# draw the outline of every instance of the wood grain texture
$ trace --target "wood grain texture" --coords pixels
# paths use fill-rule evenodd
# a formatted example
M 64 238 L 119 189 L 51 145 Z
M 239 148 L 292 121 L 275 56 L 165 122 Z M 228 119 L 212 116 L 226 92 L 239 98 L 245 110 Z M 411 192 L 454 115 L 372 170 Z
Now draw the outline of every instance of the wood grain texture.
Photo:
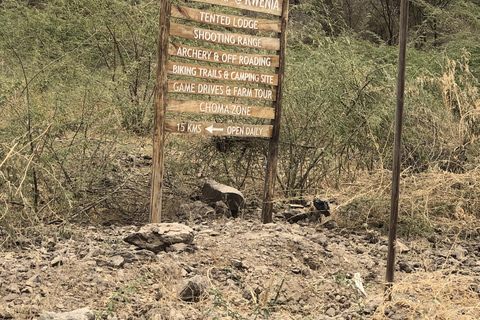
M 150 223 L 161 223 L 164 163 L 165 116 L 165 99 L 167 92 L 167 66 L 170 22 L 171 0 L 163 0 L 161 6 L 159 22 L 159 29 L 157 45 L 157 59 L 156 82 L 154 121 L 153 146 L 152 171 L 151 199 L 150 204 Z
M 255 18 L 242 17 L 234 15 L 223 14 L 204 10 L 200 10 L 183 6 L 176 5 L 172 5 L 172 9 L 171 13 L 172 17 L 184 19 L 192 21 L 214 25 L 234 28 L 246 30 L 267 31 L 275 32 L 279 33 L 281 30 L 280 20 L 259 19 Z
M 235 33 L 229 33 L 218 31 L 200 28 L 173 23 L 171 23 L 170 31 L 170 35 L 192 40 L 204 41 L 206 42 L 225 45 L 229 45 L 239 47 L 245 47 L 272 50 L 279 50 L 280 46 L 280 41 L 278 38 L 260 37 L 250 35 Z
M 270 85 L 278 85 L 278 75 L 274 74 L 244 70 L 226 69 L 206 66 L 202 66 L 169 61 L 168 64 L 168 74 L 186 76 L 198 78 L 218 80 L 227 81 L 252 83 Z
M 248 54 L 225 51 L 215 50 L 196 47 L 171 42 L 169 45 L 168 50 L 169 55 L 201 61 L 205 61 L 223 64 L 257 67 L 279 67 L 279 55 L 264 55 Z
M 218 96 L 225 96 L 242 98 L 253 99 L 258 99 L 274 101 L 277 97 L 276 90 L 262 87 L 249 87 L 216 83 L 210 83 L 189 81 L 169 80 L 168 83 L 168 93 L 177 93 L 198 94 Z
M 275 183 L 277 176 L 278 148 L 280 134 L 280 130 L 282 107 L 284 83 L 284 76 L 286 55 L 287 37 L 288 12 L 289 0 L 285 0 L 281 18 L 280 49 L 278 53 L 280 58 L 280 64 L 276 71 L 279 76 L 276 101 L 275 106 L 275 118 L 272 122 L 273 127 L 272 138 L 270 139 L 267 163 L 262 212 L 262 219 L 263 223 L 270 223 L 274 220 L 272 219 L 273 207 L 273 203 L 275 187 Z
M 197 113 L 214 114 L 248 117 L 272 119 L 274 118 L 274 108 L 255 106 L 233 103 L 212 101 L 194 100 L 176 100 L 171 99 L 167 100 L 166 111 L 177 112 Z
M 165 120 L 165 131 L 173 133 L 183 133 L 198 134 L 210 136 L 225 136 L 248 137 L 262 137 L 267 138 L 271 137 L 273 127 L 270 125 L 260 125 L 238 124 L 213 123 L 205 122 L 185 121 L 171 120 Z

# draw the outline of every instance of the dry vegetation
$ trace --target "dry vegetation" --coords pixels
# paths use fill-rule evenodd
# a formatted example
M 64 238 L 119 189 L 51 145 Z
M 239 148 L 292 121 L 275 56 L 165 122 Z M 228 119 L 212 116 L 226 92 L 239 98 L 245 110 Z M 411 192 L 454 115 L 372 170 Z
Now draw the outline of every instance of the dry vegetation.
M 40 248 L 52 239 L 82 241 L 83 227 L 100 228 L 97 236 L 106 238 L 107 226 L 141 225 L 147 222 L 150 191 L 152 109 L 154 88 L 155 46 L 158 10 L 155 2 L 137 1 L 135 5 L 120 1 L 104 2 L 85 0 L 70 3 L 0 0 L 0 187 L 0 254 L 6 257 Z M 352 30 L 337 20 L 343 17 L 340 6 L 329 7 L 326 0 L 293 4 L 286 78 L 276 206 L 279 212 L 292 199 L 320 197 L 331 201 L 337 226 L 332 232 L 334 237 L 379 231 L 384 236 L 388 230 L 389 219 L 396 49 L 387 43 L 393 40 L 375 32 L 382 19 L 365 10 L 365 21 L 354 14 L 349 21 L 359 21 Z M 401 182 L 399 236 L 420 251 L 440 245 L 451 248 L 460 243 L 469 245 L 475 252 L 479 251 L 480 207 L 480 100 L 477 1 L 452 1 L 451 6 L 437 7 L 428 1 L 413 1 L 426 15 L 415 15 L 415 24 L 410 33 Z M 164 216 L 164 221 L 179 221 L 178 210 L 180 205 L 197 198 L 203 179 L 212 178 L 238 188 L 247 196 L 248 209 L 238 222 L 240 227 L 259 218 L 267 144 L 266 140 L 206 139 L 201 137 L 167 135 Z M 399 319 L 480 319 L 479 280 L 474 274 L 480 266 L 478 256 L 469 266 L 451 263 L 448 256 L 441 262 L 423 264 L 423 271 L 401 276 L 392 290 L 393 302 L 382 302 L 374 314 L 358 318 L 390 319 L 394 315 Z M 282 276 L 269 278 L 261 285 L 269 290 L 253 304 L 239 305 L 232 292 L 220 286 L 225 280 L 212 280 L 213 288 L 208 298 L 195 305 L 186 304 L 176 299 L 174 281 L 182 279 L 180 266 L 177 274 L 158 271 L 157 262 L 148 261 L 147 267 L 132 264 L 128 280 L 121 282 L 116 274 L 111 287 L 104 288 L 110 295 L 94 307 L 104 311 L 107 303 L 132 295 L 139 299 L 139 293 L 127 291 L 137 285 L 153 306 L 156 292 L 151 279 L 139 285 L 135 271 L 166 285 L 162 303 L 187 309 L 197 308 L 206 319 L 227 318 L 224 312 L 239 311 L 228 316 L 233 319 L 261 319 L 282 285 Z M 274 319 L 321 319 L 329 297 L 310 306 L 313 311 L 292 316 L 290 307 L 276 306 Z M 207 252 L 211 270 L 223 270 L 228 253 L 209 248 Z M 333 268 L 318 276 L 326 279 L 328 287 L 309 287 L 312 293 L 320 295 L 337 286 Z M 83 274 L 74 265 L 67 265 L 71 286 Z M 383 275 L 378 271 L 380 281 L 370 288 L 377 298 L 382 296 Z M 227 221 L 202 221 L 220 230 Z M 363 10 L 373 9 L 359 1 L 345 1 Z M 132 316 L 135 304 L 127 304 L 123 314 Z M 361 300 L 356 292 L 352 302 L 366 305 L 370 299 Z M 330 232 L 309 224 L 307 232 Z M 50 291 L 48 299 L 58 299 L 64 292 Z M 348 281 L 342 283 L 342 294 L 350 294 Z M 437 30 L 431 29 L 436 18 L 442 18 Z

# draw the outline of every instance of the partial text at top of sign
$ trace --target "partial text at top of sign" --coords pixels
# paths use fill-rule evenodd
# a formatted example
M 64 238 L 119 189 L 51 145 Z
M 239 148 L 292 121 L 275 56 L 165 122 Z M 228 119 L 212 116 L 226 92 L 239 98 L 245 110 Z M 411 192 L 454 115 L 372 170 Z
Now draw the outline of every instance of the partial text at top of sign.
M 244 9 L 252 11 L 267 13 L 279 16 L 281 16 L 282 8 L 282 0 L 191 0 L 194 1 L 230 7 Z

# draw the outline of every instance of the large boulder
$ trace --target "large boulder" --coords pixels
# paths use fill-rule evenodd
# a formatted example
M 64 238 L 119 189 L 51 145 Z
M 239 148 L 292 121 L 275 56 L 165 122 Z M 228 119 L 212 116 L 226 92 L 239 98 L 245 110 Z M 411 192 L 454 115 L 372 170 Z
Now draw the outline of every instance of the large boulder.
M 50 312 L 43 313 L 38 319 L 41 320 L 93 320 L 95 319 L 95 315 L 90 309 L 86 308 L 81 308 L 83 309 L 79 309 L 69 312 L 60 313 Z
M 124 238 L 125 241 L 142 249 L 146 249 L 157 253 L 164 250 L 172 244 L 180 243 L 191 244 L 194 238 L 193 229 L 185 225 L 177 223 L 152 223 L 144 226 L 137 232 L 131 234 Z
M 243 194 L 238 190 L 234 188 L 217 182 L 209 179 L 210 180 L 206 180 L 202 189 L 202 196 L 204 201 L 210 203 L 215 203 L 219 201 L 223 201 L 228 207 L 233 217 L 237 217 L 239 211 L 245 207 L 245 200 Z

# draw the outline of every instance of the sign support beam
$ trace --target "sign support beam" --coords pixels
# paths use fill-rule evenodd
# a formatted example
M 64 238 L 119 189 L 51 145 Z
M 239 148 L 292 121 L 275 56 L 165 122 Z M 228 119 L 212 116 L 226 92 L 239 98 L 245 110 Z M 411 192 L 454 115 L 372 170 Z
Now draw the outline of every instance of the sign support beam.
M 262 219 L 263 223 L 270 223 L 273 221 L 272 217 L 274 192 L 277 170 L 278 151 L 282 106 L 284 81 L 285 61 L 286 55 L 287 31 L 289 0 L 285 0 L 283 3 L 281 19 L 280 49 L 278 52 L 280 62 L 279 66 L 276 70 L 278 77 L 277 96 L 275 104 L 275 117 L 272 121 L 273 129 L 272 138 L 270 139 L 267 162 L 262 212 Z
M 406 50 L 408 18 L 408 12 L 409 0 L 401 0 L 399 39 L 398 74 L 397 79 L 397 92 L 395 124 L 394 146 L 393 167 L 392 187 L 391 196 L 391 209 L 389 237 L 386 277 L 386 300 L 392 301 L 391 290 L 394 280 L 396 238 L 398 219 L 399 187 L 401 159 L 401 140 L 403 121 L 404 93 L 405 89 Z
M 150 223 L 161 223 L 162 200 L 164 165 L 164 152 L 165 130 L 166 99 L 167 87 L 167 71 L 168 51 L 170 27 L 171 0 L 162 0 L 161 5 L 161 12 L 159 20 L 159 30 L 157 48 L 156 90 L 155 99 L 154 131 L 153 140 L 153 151 L 152 180 L 150 214 Z

